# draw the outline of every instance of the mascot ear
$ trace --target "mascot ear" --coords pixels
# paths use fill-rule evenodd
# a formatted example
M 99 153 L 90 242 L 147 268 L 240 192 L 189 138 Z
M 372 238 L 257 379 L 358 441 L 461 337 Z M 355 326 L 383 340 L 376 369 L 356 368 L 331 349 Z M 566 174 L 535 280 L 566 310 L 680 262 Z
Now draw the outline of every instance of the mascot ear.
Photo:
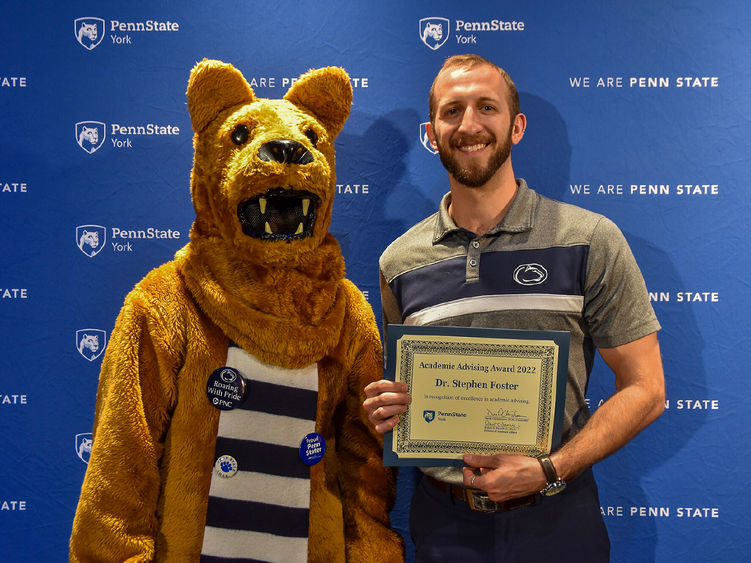
M 344 69 L 337 67 L 327 67 L 325 68 L 312 70 L 304 74 L 293 84 L 284 97 L 288 101 L 310 112 L 323 123 L 334 139 L 341 130 L 349 114 L 352 97 L 352 89 L 349 77 Z
M 251 102 L 256 99 L 252 89 L 240 72 L 231 65 L 217 60 L 204 59 L 192 69 L 187 90 L 188 108 L 191 118 L 193 130 L 198 133 L 204 129 L 221 111 L 238 104 Z

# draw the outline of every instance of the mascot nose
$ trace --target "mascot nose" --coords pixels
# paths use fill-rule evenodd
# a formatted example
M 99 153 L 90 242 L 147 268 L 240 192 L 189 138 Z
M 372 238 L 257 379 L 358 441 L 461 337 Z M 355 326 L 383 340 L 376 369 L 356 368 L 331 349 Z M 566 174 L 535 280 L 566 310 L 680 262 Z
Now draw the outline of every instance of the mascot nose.
M 259 148 L 258 155 L 261 161 L 303 165 L 313 162 L 313 157 L 309 151 L 300 143 L 296 141 L 287 139 L 278 139 L 266 143 Z

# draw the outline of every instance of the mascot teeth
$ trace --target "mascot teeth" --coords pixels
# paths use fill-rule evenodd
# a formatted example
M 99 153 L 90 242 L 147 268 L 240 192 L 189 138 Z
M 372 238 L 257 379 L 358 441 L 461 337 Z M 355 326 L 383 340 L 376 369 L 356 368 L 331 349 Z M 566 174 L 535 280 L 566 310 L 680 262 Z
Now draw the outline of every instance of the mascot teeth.
M 239 204 L 237 212 L 242 226 L 243 232 L 248 236 L 265 240 L 289 242 L 294 239 L 300 239 L 312 236 L 316 218 L 316 211 L 321 202 L 320 198 L 309 192 L 282 188 L 272 188 L 265 193 L 246 200 Z

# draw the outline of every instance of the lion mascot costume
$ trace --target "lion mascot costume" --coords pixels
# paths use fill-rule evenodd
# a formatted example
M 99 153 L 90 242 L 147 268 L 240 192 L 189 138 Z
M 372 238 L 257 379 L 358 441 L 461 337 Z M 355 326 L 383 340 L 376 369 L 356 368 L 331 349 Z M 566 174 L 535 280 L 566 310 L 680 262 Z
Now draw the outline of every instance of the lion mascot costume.
M 402 561 L 403 541 L 389 526 L 388 512 L 394 500 L 394 476 L 381 462 L 382 443 L 368 423 L 362 406 L 364 386 L 382 376 L 381 349 L 373 312 L 357 288 L 344 277 L 344 262 L 337 242 L 329 232 L 336 181 L 334 141 L 349 114 L 353 90 L 344 69 L 330 67 L 311 71 L 298 78 L 281 100 L 259 99 L 234 66 L 206 59 L 192 69 L 187 92 L 188 107 L 195 134 L 191 192 L 196 215 L 188 243 L 171 261 L 152 271 L 126 296 L 103 361 L 95 412 L 93 448 L 72 529 L 70 561 L 363 561 Z

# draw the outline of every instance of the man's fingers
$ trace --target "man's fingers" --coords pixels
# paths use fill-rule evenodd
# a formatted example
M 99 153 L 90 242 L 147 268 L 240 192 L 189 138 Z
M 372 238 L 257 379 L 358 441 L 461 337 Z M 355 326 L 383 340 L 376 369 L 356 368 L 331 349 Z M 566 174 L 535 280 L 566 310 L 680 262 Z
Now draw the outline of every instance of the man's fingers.
M 472 468 L 493 468 L 498 467 L 499 463 L 498 456 L 488 455 L 469 454 L 465 454 L 462 459 L 466 465 Z
M 476 468 L 464 467 L 463 470 L 463 479 L 465 487 L 474 488 L 481 488 L 480 484 L 478 481 L 481 476 L 481 470 Z
M 385 380 L 381 380 L 369 384 L 364 390 L 366 397 L 363 407 L 368 415 L 368 419 L 378 433 L 382 434 L 394 428 L 399 422 L 399 415 L 406 411 L 411 399 L 407 391 L 407 387 L 405 383 Z
M 397 415 L 388 419 L 381 423 L 373 425 L 375 429 L 379 434 L 383 434 L 388 431 L 393 429 L 399 422 L 400 419 Z
M 373 424 L 379 424 L 385 420 L 403 413 L 407 410 L 407 405 L 389 405 L 376 408 L 373 412 L 369 414 L 369 418 Z
M 386 380 L 379 380 L 369 384 L 363 389 L 367 398 L 372 398 L 385 393 L 391 393 L 406 394 L 408 390 L 406 383 Z

